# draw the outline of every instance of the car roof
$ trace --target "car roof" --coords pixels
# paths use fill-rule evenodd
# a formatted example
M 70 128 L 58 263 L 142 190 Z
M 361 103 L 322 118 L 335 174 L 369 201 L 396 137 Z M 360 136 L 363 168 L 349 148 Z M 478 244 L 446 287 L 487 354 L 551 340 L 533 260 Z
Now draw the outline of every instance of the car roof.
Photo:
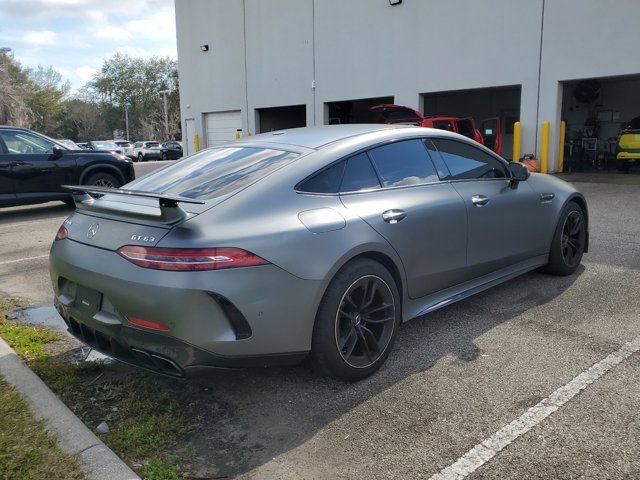
M 304 127 L 277 131 L 255 135 L 251 139 L 257 142 L 261 142 L 276 143 L 286 145 L 294 145 L 308 148 L 317 149 L 325 145 L 356 136 L 380 131 L 391 130 L 402 128 L 414 128 L 399 125 L 379 124 L 348 124 L 344 125 L 329 125 L 313 127 Z

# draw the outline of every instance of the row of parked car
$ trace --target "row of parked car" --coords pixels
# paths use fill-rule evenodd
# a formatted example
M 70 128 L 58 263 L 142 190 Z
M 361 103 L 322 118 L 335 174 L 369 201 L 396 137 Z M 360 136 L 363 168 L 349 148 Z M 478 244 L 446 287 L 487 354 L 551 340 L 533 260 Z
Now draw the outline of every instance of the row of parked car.
M 156 141 L 142 141 L 132 142 L 124 140 L 105 140 L 99 141 L 95 140 L 84 143 L 76 143 L 70 140 L 57 140 L 72 149 L 77 148 L 98 151 L 108 151 L 124 155 L 135 161 L 162 160 L 174 160 L 183 157 L 183 151 L 181 142 L 172 140 L 165 142 L 161 144 Z

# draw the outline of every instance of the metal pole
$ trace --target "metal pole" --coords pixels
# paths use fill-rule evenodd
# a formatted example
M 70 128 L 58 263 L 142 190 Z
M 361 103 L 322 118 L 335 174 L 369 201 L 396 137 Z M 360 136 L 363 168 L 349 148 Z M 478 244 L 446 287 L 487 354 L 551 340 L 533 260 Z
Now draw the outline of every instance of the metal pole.
M 127 104 L 125 104 L 125 114 L 126 132 L 126 140 L 129 141 L 130 141 L 129 132 L 129 126 L 128 109 L 129 105 Z
M 168 112 L 167 97 L 167 93 L 165 90 L 163 93 L 164 113 L 165 130 L 164 141 L 168 140 L 168 133 L 169 129 L 168 124 Z

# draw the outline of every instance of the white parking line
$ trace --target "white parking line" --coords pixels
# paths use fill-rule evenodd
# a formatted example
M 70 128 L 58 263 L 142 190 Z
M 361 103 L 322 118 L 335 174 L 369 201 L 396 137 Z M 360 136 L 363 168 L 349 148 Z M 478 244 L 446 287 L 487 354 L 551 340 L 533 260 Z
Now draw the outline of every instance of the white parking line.
M 36 256 L 23 258 L 19 259 L 4 261 L 0 262 L 0 265 L 10 264 L 25 261 L 43 258 L 50 256 L 47 254 L 43 255 Z
M 498 453 L 519 437 L 526 433 L 556 411 L 580 392 L 592 383 L 633 354 L 640 351 L 640 338 L 639 336 L 594 365 L 554 392 L 548 397 L 529 409 L 520 417 L 502 428 L 485 440 L 471 449 L 454 463 L 432 476 L 430 480 L 456 480 L 464 478 L 486 463 Z

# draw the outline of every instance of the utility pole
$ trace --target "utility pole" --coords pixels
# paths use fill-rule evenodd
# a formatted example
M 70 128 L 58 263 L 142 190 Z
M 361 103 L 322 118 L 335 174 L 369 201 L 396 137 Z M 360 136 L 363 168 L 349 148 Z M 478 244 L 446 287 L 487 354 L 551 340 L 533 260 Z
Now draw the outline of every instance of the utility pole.
M 164 113 L 164 137 L 163 141 L 165 141 L 169 140 L 168 135 L 169 130 L 168 121 L 168 113 L 167 94 L 170 93 L 170 90 L 163 90 L 159 92 L 163 95 Z
M 130 106 L 131 105 L 127 102 L 124 107 L 125 107 L 125 113 L 126 133 L 126 140 L 129 141 L 130 141 L 129 130 L 129 123 L 128 110 Z

